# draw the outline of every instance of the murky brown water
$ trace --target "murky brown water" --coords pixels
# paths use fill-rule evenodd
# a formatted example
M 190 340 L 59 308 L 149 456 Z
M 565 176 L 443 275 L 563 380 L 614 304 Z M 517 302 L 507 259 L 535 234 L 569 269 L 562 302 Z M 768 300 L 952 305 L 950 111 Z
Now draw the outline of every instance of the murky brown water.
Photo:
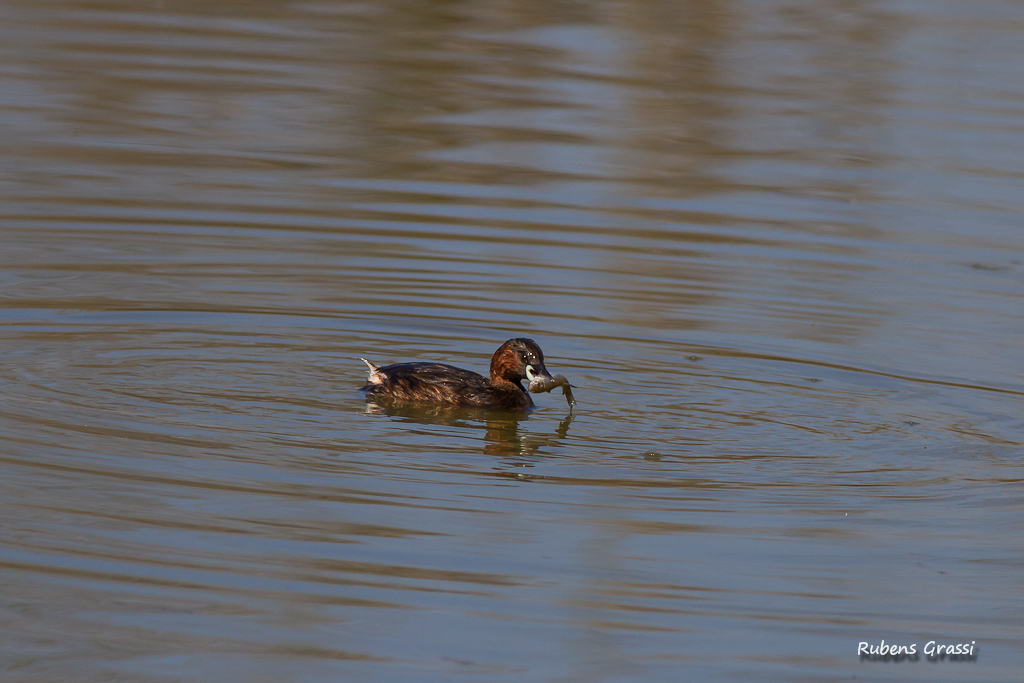
M 1024 191 L 1024 4 L 990 1 L 574 3 L 88 2 L 10 0 L 0 10 L 0 339 L 0 679 L 7 681 L 716 681 L 1018 681 L 1024 662 L 1024 493 Z M 377 409 L 356 391 L 366 375 L 357 355 L 383 362 L 439 359 L 479 370 L 508 336 L 532 336 L 577 388 L 574 417 L 556 391 L 527 418 Z M 860 662 L 858 642 L 901 644 L 977 642 L 976 662 Z

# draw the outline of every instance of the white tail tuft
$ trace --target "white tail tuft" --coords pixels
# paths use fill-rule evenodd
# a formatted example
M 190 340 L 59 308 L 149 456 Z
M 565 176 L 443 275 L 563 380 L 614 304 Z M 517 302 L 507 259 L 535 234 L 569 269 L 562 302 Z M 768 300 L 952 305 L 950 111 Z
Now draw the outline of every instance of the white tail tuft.
M 369 367 L 368 383 L 373 384 L 380 384 L 384 381 L 377 372 L 381 366 L 373 363 L 365 358 L 358 358 L 362 361 Z

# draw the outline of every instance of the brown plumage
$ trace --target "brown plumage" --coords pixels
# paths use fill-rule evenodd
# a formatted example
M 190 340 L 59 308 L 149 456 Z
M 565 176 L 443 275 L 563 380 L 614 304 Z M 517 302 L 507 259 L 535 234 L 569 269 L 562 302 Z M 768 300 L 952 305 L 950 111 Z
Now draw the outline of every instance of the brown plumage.
M 421 362 L 396 364 L 383 367 L 361 358 L 370 369 L 367 384 L 362 388 L 369 397 L 430 404 L 505 410 L 527 410 L 535 404 L 521 383 L 524 379 L 550 381 L 551 377 L 544 364 L 543 353 L 537 343 L 527 337 L 507 340 L 491 357 L 489 378 L 446 364 Z

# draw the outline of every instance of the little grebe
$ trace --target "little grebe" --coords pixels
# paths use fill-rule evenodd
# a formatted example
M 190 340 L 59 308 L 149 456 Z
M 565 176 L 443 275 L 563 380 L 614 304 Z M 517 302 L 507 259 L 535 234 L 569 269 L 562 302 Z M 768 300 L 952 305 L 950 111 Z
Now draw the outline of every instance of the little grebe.
M 490 361 L 490 378 L 446 364 L 424 362 L 395 364 L 383 367 L 361 358 L 369 368 L 368 383 L 361 389 L 366 391 L 367 396 L 441 405 L 508 410 L 524 410 L 534 406 L 533 400 L 521 383 L 523 379 L 545 385 L 553 381 L 544 364 L 543 352 L 533 339 L 515 338 L 507 341 L 498 348 Z

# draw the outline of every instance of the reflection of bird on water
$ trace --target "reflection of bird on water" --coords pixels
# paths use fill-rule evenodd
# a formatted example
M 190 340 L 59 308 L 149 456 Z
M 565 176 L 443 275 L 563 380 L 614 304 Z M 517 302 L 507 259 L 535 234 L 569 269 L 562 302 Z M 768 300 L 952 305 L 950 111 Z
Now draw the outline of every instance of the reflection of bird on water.
M 567 437 L 569 426 L 575 417 L 570 413 L 564 417 L 552 435 L 534 434 L 520 434 L 519 424 L 529 419 L 525 413 L 503 413 L 489 410 L 432 405 L 420 405 L 389 401 L 378 403 L 370 396 L 367 405 L 367 413 L 384 415 L 419 424 L 437 424 L 468 429 L 484 429 L 483 454 L 510 457 L 533 456 L 541 448 L 557 445 Z

